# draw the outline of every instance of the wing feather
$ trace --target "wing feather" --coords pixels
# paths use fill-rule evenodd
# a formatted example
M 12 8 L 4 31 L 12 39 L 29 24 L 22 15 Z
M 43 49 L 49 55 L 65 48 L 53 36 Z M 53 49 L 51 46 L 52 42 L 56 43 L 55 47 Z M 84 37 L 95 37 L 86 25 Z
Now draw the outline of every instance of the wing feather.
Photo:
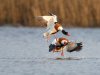
M 45 22 L 46 22 L 47 26 L 47 28 L 48 32 L 52 30 L 53 29 L 55 24 L 53 23 L 57 22 L 57 16 L 55 15 L 51 15 L 53 16 L 38 16 L 38 18 L 39 18 Z

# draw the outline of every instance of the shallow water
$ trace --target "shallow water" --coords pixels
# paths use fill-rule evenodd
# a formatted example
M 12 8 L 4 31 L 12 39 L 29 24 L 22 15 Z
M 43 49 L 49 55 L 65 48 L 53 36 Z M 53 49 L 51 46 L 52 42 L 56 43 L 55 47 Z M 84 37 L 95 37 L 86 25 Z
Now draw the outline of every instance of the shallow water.
M 42 35 L 43 32 L 45 32 L 45 29 L 41 28 L 21 28 L 5 27 L 1 27 L 0 30 L 0 75 L 100 75 L 100 49 L 100 37 L 99 32 L 100 34 L 100 29 L 83 29 L 79 28 L 69 29 L 65 29 L 72 35 L 69 37 L 67 37 L 61 34 L 61 32 L 58 33 L 57 36 L 58 37 L 64 36 L 72 41 L 80 42 L 81 40 L 83 43 L 83 47 L 82 51 L 78 52 L 68 53 L 66 51 L 65 55 L 65 59 L 55 59 L 60 57 L 60 53 L 49 53 L 48 50 L 48 46 L 50 42 L 55 38 L 52 36 L 49 43 L 47 43 L 44 39 Z

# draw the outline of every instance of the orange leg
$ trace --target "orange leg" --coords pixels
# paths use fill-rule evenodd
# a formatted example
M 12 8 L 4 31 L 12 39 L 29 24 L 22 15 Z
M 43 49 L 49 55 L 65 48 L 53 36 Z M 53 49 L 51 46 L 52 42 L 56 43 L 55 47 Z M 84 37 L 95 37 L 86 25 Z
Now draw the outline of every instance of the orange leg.
M 61 56 L 64 56 L 64 53 L 62 49 Z
M 53 51 L 54 54 L 55 50 L 55 48 Z

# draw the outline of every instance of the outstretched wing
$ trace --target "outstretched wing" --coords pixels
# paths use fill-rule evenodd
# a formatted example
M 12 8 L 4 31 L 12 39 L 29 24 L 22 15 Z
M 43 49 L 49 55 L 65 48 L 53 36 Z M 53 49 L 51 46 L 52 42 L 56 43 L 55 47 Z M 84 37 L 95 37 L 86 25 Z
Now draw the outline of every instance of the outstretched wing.
M 53 16 L 39 16 L 41 17 L 46 21 L 48 22 Z
M 57 22 L 57 16 L 55 15 L 51 15 L 53 16 L 38 16 L 38 18 L 42 21 L 46 22 L 47 26 L 47 29 L 49 29 L 53 27 L 55 22 Z
M 79 51 L 81 50 L 83 46 L 82 47 L 82 42 L 78 43 L 71 42 L 67 45 L 65 46 L 67 46 L 67 50 L 68 52 Z

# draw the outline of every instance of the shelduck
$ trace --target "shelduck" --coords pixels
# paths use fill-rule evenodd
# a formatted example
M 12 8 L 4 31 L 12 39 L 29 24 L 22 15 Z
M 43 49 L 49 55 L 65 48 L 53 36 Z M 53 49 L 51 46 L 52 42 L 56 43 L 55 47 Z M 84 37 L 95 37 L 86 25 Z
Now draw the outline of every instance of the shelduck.
M 57 18 L 57 16 L 51 13 L 50 14 L 49 12 L 50 16 L 38 16 L 47 22 L 47 29 L 45 33 L 43 33 L 43 36 L 48 39 L 49 39 L 51 35 L 55 34 L 59 31 L 60 31 L 65 35 L 70 36 L 70 34 L 64 30 L 64 29 L 60 23 L 58 23 Z
M 61 52 L 61 56 L 64 56 L 64 52 L 62 51 L 66 50 L 67 52 L 80 51 L 82 48 L 82 42 L 77 43 L 69 41 L 69 40 L 63 37 L 59 38 L 57 38 L 53 40 L 53 41 L 49 46 L 49 52 Z

